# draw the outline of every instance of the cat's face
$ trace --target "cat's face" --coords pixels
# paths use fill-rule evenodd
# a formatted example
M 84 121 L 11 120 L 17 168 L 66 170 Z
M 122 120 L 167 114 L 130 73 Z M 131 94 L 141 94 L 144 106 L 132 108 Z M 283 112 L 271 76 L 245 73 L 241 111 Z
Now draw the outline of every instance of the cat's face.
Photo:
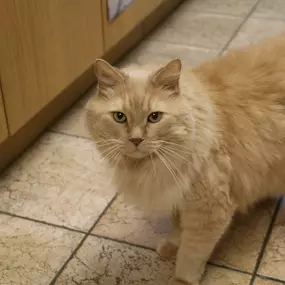
M 95 71 L 99 85 L 98 92 L 94 99 L 88 104 L 88 121 L 89 128 L 98 147 L 106 158 L 116 161 L 118 159 L 125 156 L 135 159 L 140 159 L 148 156 L 166 154 L 171 158 L 171 152 L 175 152 L 176 145 L 182 145 L 189 130 L 189 122 L 187 123 L 187 110 L 179 89 L 179 81 L 181 66 L 180 60 L 174 60 L 164 67 L 150 74 L 139 69 L 135 74 L 127 74 L 111 66 L 102 60 L 97 60 L 95 64 Z

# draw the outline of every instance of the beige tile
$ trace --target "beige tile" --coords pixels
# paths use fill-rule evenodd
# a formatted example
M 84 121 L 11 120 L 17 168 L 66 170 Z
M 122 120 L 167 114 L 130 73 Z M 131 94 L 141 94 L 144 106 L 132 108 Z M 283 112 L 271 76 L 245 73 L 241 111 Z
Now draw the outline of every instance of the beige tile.
M 120 66 L 126 66 L 129 64 L 135 64 L 139 65 L 150 64 L 165 64 L 172 59 L 176 58 L 180 58 L 185 66 L 195 66 L 199 64 L 204 61 L 209 60 L 217 56 L 218 52 L 216 51 L 204 49 L 199 49 L 183 45 L 172 44 L 149 40 L 146 40 L 141 44 L 128 56 L 120 63 Z
M 100 221 L 92 233 L 136 244 L 155 248 L 161 238 L 170 231 L 170 224 L 167 218 L 156 216 L 149 216 L 143 211 L 137 207 L 132 205 L 126 204 L 121 196 L 119 196 Z
M 250 275 L 244 274 L 243 274 L 229 270 L 224 269 L 212 266 L 208 266 L 206 272 L 206 273 L 201 283 L 201 285 L 245 285 L 249 284 L 251 277 Z
M 256 278 L 253 284 L 254 285 L 280 285 L 285 283 L 283 282 L 281 283 L 279 282 L 267 279 L 263 279 L 258 277 L 259 278 Z
M 234 32 L 238 27 L 242 20 L 241 18 L 234 17 L 220 16 L 212 14 L 194 13 L 190 13 L 184 10 L 180 9 L 165 21 L 150 37 L 151 39 L 169 43 L 173 43 L 193 46 L 219 50 L 222 49 L 231 37 Z
M 281 225 L 275 225 L 263 257 L 258 273 L 262 275 L 277 278 L 285 281 L 285 272 L 284 268 L 285 262 L 285 224 Z
M 192 0 L 187 3 L 187 4 L 189 11 L 201 12 L 208 13 L 227 14 L 229 15 L 244 16 L 249 12 L 256 2 L 255 0 L 202 0 L 204 1 L 198 0 Z
M 51 126 L 50 130 L 54 132 L 57 132 L 70 135 L 78 136 L 88 138 L 90 138 L 90 135 L 87 129 L 85 121 L 85 106 L 89 99 L 96 94 L 96 86 L 95 86 L 89 90 L 69 111 L 60 118 L 59 119 L 55 124 Z
M 82 137 L 87 138 L 91 138 L 91 136 L 87 128 L 85 120 L 85 116 L 86 112 L 84 108 L 80 106 L 76 105 L 66 113 L 63 117 L 59 119 L 57 123 L 51 127 L 51 131 L 60 133 L 65 134 Z
M 265 38 L 274 36 L 280 34 L 285 31 L 285 21 L 269 20 L 264 19 L 260 19 L 250 18 L 246 23 L 231 44 L 229 48 L 235 48 L 245 46 L 252 43 L 255 43 Z
M 166 285 L 170 277 L 173 273 L 174 265 L 170 262 L 164 262 L 160 260 L 155 252 L 126 245 L 93 237 L 89 237 L 85 242 L 81 249 L 77 253 L 57 281 L 55 285 L 74 285 L 78 284 L 99 285 L 113 285 L 120 284 L 125 285 L 129 284 L 148 285 Z M 237 285 L 245 285 L 249 280 L 249 276 L 218 268 L 209 266 L 204 279 L 201 285 L 226 285 L 230 284 Z
M 275 203 L 276 202 L 270 201 L 261 204 L 252 210 L 246 215 L 241 214 L 236 216 L 231 227 L 228 232 L 217 247 L 211 259 L 214 263 L 225 265 L 235 268 L 252 272 L 254 268 L 266 233 L 270 222 Z
M 33 284 L 42 285 L 50 284 L 49 283 L 77 245 L 82 238 L 82 234 L 71 232 L 66 230 L 48 226 L 41 224 L 4 215 L 0 215 L 0 279 L 2 285 L 29 285 Z
M 111 198 L 114 192 L 110 186 L 110 174 L 104 170 L 104 165 L 100 162 L 100 158 L 94 147 L 92 142 L 89 140 L 51 133 L 47 133 L 8 170 L 2 176 L 0 180 L 0 210 L 6 211 L 20 215 L 44 221 L 78 229 L 88 230 L 101 213 Z
M 267 18 L 280 19 L 285 19 L 285 1 L 283 0 L 273 0 L 275 1 L 269 0 L 261 0 L 256 10 L 253 14 L 252 16 L 255 17 Z

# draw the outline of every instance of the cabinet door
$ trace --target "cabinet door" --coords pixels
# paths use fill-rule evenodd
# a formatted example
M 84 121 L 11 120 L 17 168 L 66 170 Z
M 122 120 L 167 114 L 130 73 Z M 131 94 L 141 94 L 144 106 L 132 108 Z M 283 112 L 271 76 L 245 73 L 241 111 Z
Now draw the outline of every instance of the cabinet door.
M 144 15 L 148 15 L 161 5 L 162 3 L 167 1 L 169 0 L 155 0 L 153 1 L 145 1 L 143 6 L 142 7 L 142 14 Z
M 146 9 L 144 8 L 147 2 L 151 0 L 136 0 L 132 3 L 119 15 L 113 20 L 109 22 L 108 15 L 108 0 L 102 0 L 102 9 L 103 25 L 105 45 L 105 51 L 107 52 L 129 33 L 137 26 L 140 25 L 141 19 L 144 18 Z M 141 36 L 143 33 L 141 28 L 141 30 Z
M 1 91 L 1 87 L 0 89 L 0 143 L 4 141 L 8 136 L 8 134 L 6 120 L 4 109 L 2 96 Z
M 2 0 L 0 4 L 0 73 L 8 121 L 9 130 L 13 134 L 90 66 L 96 58 L 102 55 L 103 49 L 101 18 L 101 0 L 86 0 L 82 1 L 74 0 Z

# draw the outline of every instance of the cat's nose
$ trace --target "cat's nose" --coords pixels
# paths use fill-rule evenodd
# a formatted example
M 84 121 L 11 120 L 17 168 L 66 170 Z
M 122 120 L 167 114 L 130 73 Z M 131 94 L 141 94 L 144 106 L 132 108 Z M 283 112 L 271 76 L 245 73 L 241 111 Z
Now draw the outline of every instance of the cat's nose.
M 130 138 L 129 140 L 136 146 L 137 146 L 145 139 L 141 138 Z

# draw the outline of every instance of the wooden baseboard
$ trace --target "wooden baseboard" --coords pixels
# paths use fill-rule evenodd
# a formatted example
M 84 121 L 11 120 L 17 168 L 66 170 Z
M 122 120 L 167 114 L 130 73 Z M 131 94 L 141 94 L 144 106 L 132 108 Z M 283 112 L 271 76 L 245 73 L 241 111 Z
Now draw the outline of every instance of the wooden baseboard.
M 69 109 L 74 102 L 90 88 L 95 82 L 95 78 L 93 72 L 93 66 L 91 66 L 78 78 L 51 102 L 44 108 L 32 119 L 18 131 L 3 142 L 0 146 L 0 172 L 2 171 L 11 163 L 37 139 L 49 126 L 53 122 L 65 111 Z M 183 1 L 181 0 L 168 0 L 164 2 L 139 25 L 132 30 L 125 38 L 121 40 L 118 44 L 105 54 L 104 58 L 111 63 L 115 62 L 127 53 L 131 49 L 135 47 L 142 39 L 148 35 L 157 24 L 177 6 Z

